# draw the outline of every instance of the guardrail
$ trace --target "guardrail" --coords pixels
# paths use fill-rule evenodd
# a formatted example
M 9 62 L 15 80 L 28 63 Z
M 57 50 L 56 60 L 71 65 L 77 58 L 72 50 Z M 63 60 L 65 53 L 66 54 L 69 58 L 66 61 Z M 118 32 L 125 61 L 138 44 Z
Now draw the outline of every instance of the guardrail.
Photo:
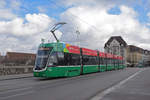
M 0 66 L 0 75 L 6 75 L 19 74 L 32 73 L 33 70 L 33 66 Z

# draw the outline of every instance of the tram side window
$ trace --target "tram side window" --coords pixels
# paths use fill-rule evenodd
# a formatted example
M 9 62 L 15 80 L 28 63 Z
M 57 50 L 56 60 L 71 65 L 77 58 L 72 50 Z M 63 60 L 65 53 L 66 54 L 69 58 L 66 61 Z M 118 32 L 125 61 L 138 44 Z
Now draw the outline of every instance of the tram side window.
M 119 65 L 119 60 L 117 58 L 116 63 L 117 61 L 117 65 Z
M 121 66 L 121 61 L 123 60 L 119 60 Z
M 112 64 L 115 65 L 115 59 L 112 59 Z
M 106 62 L 108 65 L 108 59 L 106 58 L 101 58 L 100 60 L 100 64 L 105 65 L 106 65 Z
M 107 60 L 107 64 L 111 64 L 111 59 L 109 57 Z
M 112 66 L 112 58 L 110 58 L 110 63 Z
M 104 58 L 100 57 L 100 65 L 103 65 L 104 63 Z
M 111 65 L 113 65 L 113 59 L 111 57 Z
M 108 58 L 108 63 L 106 64 L 111 64 L 111 58 Z
M 111 58 L 111 63 L 113 66 L 114 62 L 113 60 L 115 59 Z
M 53 54 L 52 52 L 48 60 L 48 65 L 52 66 L 50 65 L 56 65 L 54 66 L 58 65 L 57 52 L 53 52 Z
M 107 65 L 108 63 L 108 59 L 106 58 L 104 58 L 104 64 Z
M 58 60 L 58 65 L 63 65 L 61 66 L 65 65 L 64 62 L 64 53 L 62 52 L 57 52 Z
M 64 54 L 64 65 L 80 65 L 80 55 L 79 54 L 65 53 Z
M 107 64 L 111 63 L 109 62 L 109 58 L 107 58 Z
M 98 58 L 95 56 L 93 56 L 83 55 L 83 64 L 86 65 L 97 65 L 98 63 Z
M 125 63 L 123 59 L 122 62 L 123 65 Z
M 118 62 L 116 58 L 115 63 L 115 65 L 118 65 Z
M 116 66 L 116 59 L 114 59 L 114 63 Z

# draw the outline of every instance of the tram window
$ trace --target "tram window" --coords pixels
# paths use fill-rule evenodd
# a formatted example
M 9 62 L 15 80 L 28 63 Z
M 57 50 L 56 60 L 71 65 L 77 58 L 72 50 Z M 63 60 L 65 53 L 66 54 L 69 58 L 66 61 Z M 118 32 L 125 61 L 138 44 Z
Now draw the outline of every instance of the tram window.
M 104 64 L 107 64 L 108 63 L 108 59 L 106 58 L 104 58 Z
M 117 58 L 117 65 L 119 65 L 119 60 Z
M 107 58 L 107 64 L 109 64 L 109 58 Z
M 80 55 L 78 54 L 64 53 L 64 65 L 80 65 Z
M 111 64 L 111 60 L 112 59 L 108 58 L 108 64 Z
M 117 65 L 117 58 L 115 61 L 115 65 Z
M 118 58 L 116 61 L 116 65 L 118 65 Z
M 111 64 L 111 60 L 112 59 L 108 58 L 109 62 L 109 64 Z
M 115 61 L 115 65 L 117 65 L 117 58 Z
M 64 63 L 64 53 L 62 52 L 57 52 L 58 60 L 58 65 L 62 65 L 63 67 Z
M 112 58 L 110 58 L 110 64 L 112 64 Z
M 90 61 L 89 62 L 89 57 L 85 55 L 83 55 L 83 64 L 85 65 L 89 65 Z
M 114 59 L 114 66 L 116 63 L 116 59 Z
M 80 65 L 80 55 L 78 54 L 70 54 L 72 55 L 71 58 L 71 65 Z
M 101 56 L 100 59 L 100 64 L 104 63 L 103 62 Z
M 111 58 L 111 63 L 113 66 L 113 58 Z
M 122 62 L 122 60 L 120 60 L 120 65 Z
M 101 65 L 105 64 L 104 59 L 105 58 L 101 58 L 100 60 L 100 64 L 103 64 Z
M 112 64 L 112 59 L 110 57 L 110 64 Z
M 100 57 L 100 64 L 103 64 L 103 58 Z
M 113 65 L 115 65 L 115 59 L 113 59 Z
M 52 52 L 54 53 L 51 53 L 48 59 L 48 65 L 57 65 L 58 61 L 57 56 L 57 52 Z
M 104 60 L 106 59 L 102 58 L 102 64 L 105 64 Z
M 93 56 L 83 55 L 83 64 L 86 65 L 97 65 L 98 64 L 98 60 L 97 56 Z

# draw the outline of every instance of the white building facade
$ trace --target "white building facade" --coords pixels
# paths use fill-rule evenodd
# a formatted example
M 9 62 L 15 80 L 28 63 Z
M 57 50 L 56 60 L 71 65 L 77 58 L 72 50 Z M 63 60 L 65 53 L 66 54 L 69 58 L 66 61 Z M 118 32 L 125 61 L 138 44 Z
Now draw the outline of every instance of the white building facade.
M 126 52 L 127 44 L 123 39 L 121 36 L 114 36 L 110 37 L 110 38 L 105 44 L 104 49 L 106 53 L 110 53 L 116 55 L 122 56 L 124 58 L 125 64 L 126 62 Z

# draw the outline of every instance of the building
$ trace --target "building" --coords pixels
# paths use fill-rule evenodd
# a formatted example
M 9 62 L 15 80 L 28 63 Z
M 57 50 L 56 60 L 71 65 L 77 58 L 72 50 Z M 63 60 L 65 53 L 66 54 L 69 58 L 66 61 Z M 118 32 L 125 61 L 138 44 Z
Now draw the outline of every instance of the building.
M 35 60 L 36 56 L 35 54 L 27 53 L 12 52 L 7 52 L 5 58 L 6 59 L 2 62 L 8 65 L 34 65 Z
M 3 59 L 4 61 L 4 56 L 1 55 L 1 52 L 0 54 L 0 64 L 2 64 Z
M 105 44 L 104 49 L 106 53 L 110 53 L 116 55 L 122 56 L 123 57 L 125 62 L 126 62 L 126 50 L 127 44 L 123 39 L 121 36 L 113 36 L 109 38 L 109 39 Z
M 141 48 L 133 45 L 128 45 L 127 50 L 127 62 L 131 64 L 132 67 L 136 66 L 141 62 L 143 61 L 143 57 L 144 49 Z
M 113 36 L 111 37 L 110 37 L 108 41 L 105 44 L 104 49 L 106 53 L 109 53 L 121 56 L 124 58 L 125 63 L 129 65 L 130 66 L 137 66 L 141 64 L 143 66 L 150 66 L 150 52 L 149 50 L 145 50 L 142 48 L 132 45 L 127 45 L 127 44 L 123 39 L 121 36 Z
M 143 53 L 142 61 L 145 66 L 150 66 L 150 51 L 148 50 L 144 50 Z
M 132 45 L 128 45 L 127 50 L 127 62 L 131 64 L 131 66 L 135 67 L 133 66 L 139 66 L 140 63 L 142 66 L 149 66 L 150 64 L 150 51 L 149 50 L 145 50 L 142 48 Z

